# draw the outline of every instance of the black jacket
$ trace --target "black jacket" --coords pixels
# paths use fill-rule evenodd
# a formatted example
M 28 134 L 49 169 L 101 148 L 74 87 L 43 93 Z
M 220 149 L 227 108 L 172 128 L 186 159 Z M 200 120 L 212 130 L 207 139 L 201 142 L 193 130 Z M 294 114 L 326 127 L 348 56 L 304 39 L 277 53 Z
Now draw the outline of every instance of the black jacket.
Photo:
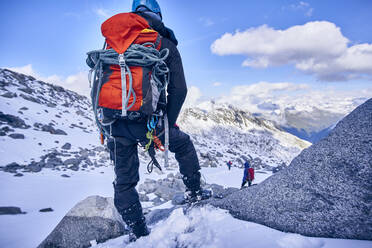
M 162 21 L 155 18 L 150 14 L 147 14 L 147 12 L 134 12 L 146 19 L 151 27 L 155 30 L 162 36 L 161 49 L 165 48 L 169 49 L 169 55 L 167 59 L 166 58 L 166 63 L 169 68 L 170 72 L 170 80 L 167 91 L 168 94 L 167 99 L 167 113 L 170 126 L 172 126 L 175 124 L 187 94 L 187 87 L 184 74 L 181 56 L 177 48 L 177 40 L 174 35 L 173 31 L 166 27 L 164 25 Z

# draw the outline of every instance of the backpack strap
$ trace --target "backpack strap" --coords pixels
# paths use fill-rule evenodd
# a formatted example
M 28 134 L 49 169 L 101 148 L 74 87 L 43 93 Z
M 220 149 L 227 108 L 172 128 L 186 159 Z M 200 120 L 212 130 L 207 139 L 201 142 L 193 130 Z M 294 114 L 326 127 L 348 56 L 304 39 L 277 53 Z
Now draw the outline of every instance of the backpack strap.
M 126 65 L 124 57 L 124 55 L 123 53 L 118 55 L 118 63 L 120 67 L 121 73 L 121 77 L 122 95 L 122 112 L 121 116 L 124 117 L 128 116 L 127 115 L 127 106 L 129 99 L 129 95 L 127 98 L 126 91 L 127 93 L 126 80 Z
M 164 153 L 164 167 L 167 168 L 168 168 L 169 164 L 168 159 L 169 141 L 169 126 L 167 114 L 165 112 L 164 117 L 164 118 L 165 137 L 164 148 L 165 148 Z

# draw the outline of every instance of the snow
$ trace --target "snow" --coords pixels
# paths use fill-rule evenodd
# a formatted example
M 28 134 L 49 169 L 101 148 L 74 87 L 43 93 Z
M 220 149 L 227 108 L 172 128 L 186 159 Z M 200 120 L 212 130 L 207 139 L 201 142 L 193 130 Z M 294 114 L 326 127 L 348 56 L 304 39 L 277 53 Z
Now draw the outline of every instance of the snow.
M 151 227 L 152 230 L 150 235 L 139 239 L 135 242 L 124 247 L 130 248 L 166 248 L 187 247 L 210 248 L 234 248 L 238 247 L 273 248 L 348 248 L 371 248 L 372 241 L 347 240 L 324 238 L 318 238 L 306 237 L 301 235 L 281 232 L 258 224 L 242 221 L 234 218 L 225 211 L 208 206 L 200 208 L 195 208 L 185 215 L 180 208 L 173 211 L 170 217 L 164 221 L 162 221 Z M 127 237 L 120 237 L 92 247 L 97 248 L 116 248 L 123 247 L 127 244 Z
M 233 167 L 229 171 L 226 165 L 226 169 L 222 167 L 217 169 L 215 168 L 203 168 L 201 169 L 202 177 L 208 184 L 212 184 L 213 183 L 221 185 L 225 187 L 225 188 L 230 187 L 240 188 L 242 182 L 243 176 L 243 170 L 240 168 Z M 267 178 L 272 175 L 272 172 L 262 171 L 257 171 L 256 170 L 254 183 L 256 184 L 260 183 Z
M 18 206 L 28 214 L 13 216 L 6 215 L 0 216 L 0 247 L 15 248 L 21 248 L 36 247 L 48 235 L 68 211 L 78 202 L 91 195 L 113 196 L 112 181 L 114 177 L 113 166 L 99 167 L 95 171 L 60 172 L 46 169 L 38 173 L 27 173 L 21 178 L 15 177 L 8 173 L 0 172 L 0 206 Z M 315 248 L 319 247 L 330 248 L 348 247 L 363 248 L 372 247 L 372 242 L 368 241 L 316 238 L 305 237 L 301 235 L 284 233 L 261 225 L 236 219 L 225 211 L 208 206 L 193 209 L 186 215 L 181 209 L 175 209 L 169 218 L 151 227 L 152 231 L 151 235 L 127 246 L 128 247 L 212 247 L 216 248 L 223 247 L 241 247 L 253 243 L 255 248 L 265 247 L 292 248 Z M 228 187 L 236 187 L 240 185 L 243 170 L 233 167 L 230 171 L 222 166 L 217 168 L 203 168 L 202 172 L 208 183 L 216 183 Z M 123 247 L 123 243 L 129 238 L 124 236 L 93 247 L 98 248 L 116 248 Z M 155 179 L 164 178 L 165 174 L 159 175 L 155 173 L 149 174 L 145 172 L 145 166 L 141 166 L 141 183 L 147 178 Z M 269 174 L 256 173 L 256 184 L 271 175 Z M 171 201 L 150 209 L 171 208 Z M 55 211 L 47 213 L 40 213 L 39 209 L 50 207 Z M 61 177 L 62 174 L 69 174 L 70 178 Z
M 36 247 L 54 228 L 64 216 L 75 204 L 91 195 L 112 196 L 113 194 L 112 182 L 114 177 L 112 167 L 103 167 L 90 172 L 60 172 L 49 170 L 44 170 L 38 173 L 25 173 L 23 177 L 14 177 L 11 173 L 0 172 L 0 206 L 18 206 L 28 214 L 14 216 L 4 215 L 0 215 L 0 247 L 20 247 L 24 248 L 31 247 Z M 40 213 L 39 209 L 50 207 L 55 211 L 46 213 Z M 62 174 L 67 174 L 71 176 L 70 178 L 61 177 Z

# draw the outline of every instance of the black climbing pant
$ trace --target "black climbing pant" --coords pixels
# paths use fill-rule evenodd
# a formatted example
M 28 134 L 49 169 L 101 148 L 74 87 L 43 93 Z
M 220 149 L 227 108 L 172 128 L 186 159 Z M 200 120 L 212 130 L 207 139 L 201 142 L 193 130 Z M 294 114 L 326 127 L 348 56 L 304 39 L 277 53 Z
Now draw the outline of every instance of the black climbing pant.
M 108 141 L 108 146 L 111 158 L 114 161 L 116 178 L 114 184 L 114 202 L 118 212 L 122 215 L 124 220 L 128 219 L 124 216 L 127 209 L 139 203 L 139 196 L 135 188 L 139 180 L 139 162 L 137 146 L 137 142 L 147 142 L 146 135 L 146 125 L 138 123 L 123 123 L 120 127 L 122 136 L 118 136 Z M 182 174 L 187 188 L 200 188 L 200 167 L 196 152 L 192 142 L 189 136 L 183 132 L 177 127 L 171 127 L 169 130 L 169 150 L 175 154 L 175 157 L 179 164 L 180 173 Z M 127 221 L 136 222 L 136 218 L 141 218 L 142 208 L 140 212 L 131 214 L 135 219 Z M 164 134 L 160 138 L 164 145 Z

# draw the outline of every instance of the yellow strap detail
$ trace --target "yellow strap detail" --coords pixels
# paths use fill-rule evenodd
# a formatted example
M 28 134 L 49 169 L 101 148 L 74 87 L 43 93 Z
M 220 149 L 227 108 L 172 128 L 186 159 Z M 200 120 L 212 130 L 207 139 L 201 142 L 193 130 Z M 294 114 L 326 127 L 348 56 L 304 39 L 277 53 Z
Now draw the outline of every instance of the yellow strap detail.
M 147 29 L 144 29 L 140 32 L 142 33 L 146 33 L 157 32 L 155 30 L 146 28 Z

